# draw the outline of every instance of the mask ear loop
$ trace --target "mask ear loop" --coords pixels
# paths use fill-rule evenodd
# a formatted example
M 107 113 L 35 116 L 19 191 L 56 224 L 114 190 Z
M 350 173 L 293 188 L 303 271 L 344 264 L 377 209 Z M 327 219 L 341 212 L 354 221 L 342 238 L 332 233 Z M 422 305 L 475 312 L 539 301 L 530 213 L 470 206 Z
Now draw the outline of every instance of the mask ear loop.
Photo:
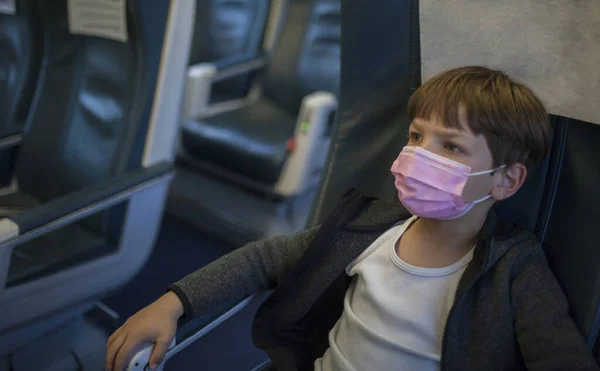
M 489 170 L 479 172 L 471 173 L 470 172 L 469 177 L 471 176 L 475 176 L 487 174 L 491 174 L 493 176 L 496 171 L 501 169 L 505 167 L 505 165 L 502 165 L 502 166 Z
M 495 173 L 495 172 L 505 167 L 505 164 L 501 166 L 494 169 L 479 172 L 473 173 L 472 173 L 468 176 L 475 176 L 479 175 L 490 174 L 492 177 Z M 488 194 L 488 195 L 481 198 L 477 200 L 471 202 L 473 206 L 487 200 L 487 199 L 491 198 L 491 194 Z

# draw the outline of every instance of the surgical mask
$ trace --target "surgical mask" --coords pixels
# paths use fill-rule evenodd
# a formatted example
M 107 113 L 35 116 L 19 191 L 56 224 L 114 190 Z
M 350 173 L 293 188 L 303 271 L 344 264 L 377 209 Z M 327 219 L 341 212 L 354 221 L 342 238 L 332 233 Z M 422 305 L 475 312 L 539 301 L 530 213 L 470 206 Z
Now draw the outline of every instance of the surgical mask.
M 469 166 L 456 162 L 430 152 L 419 147 L 406 146 L 392 165 L 391 171 L 395 178 L 395 186 L 398 192 L 398 196 L 403 205 L 414 215 L 426 218 L 445 220 L 455 219 L 464 216 L 477 204 L 489 199 L 491 194 L 472 202 L 465 203 L 462 197 L 463 191 L 469 177 L 493 173 L 504 166 L 489 170 L 472 173 Z

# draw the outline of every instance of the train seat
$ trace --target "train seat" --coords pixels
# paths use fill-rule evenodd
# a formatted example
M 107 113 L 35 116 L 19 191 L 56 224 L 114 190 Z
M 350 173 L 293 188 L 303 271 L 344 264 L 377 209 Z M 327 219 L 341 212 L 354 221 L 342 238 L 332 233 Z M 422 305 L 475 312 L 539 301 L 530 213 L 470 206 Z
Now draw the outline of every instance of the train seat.
M 0 197 L 0 280 L 0 371 L 6 361 L 12 370 L 55 369 L 68 370 L 57 365 L 89 362 L 89 348 L 79 350 L 79 344 L 94 339 L 93 332 L 79 332 L 83 313 L 95 307 L 97 300 L 121 287 L 139 271 L 151 254 L 163 214 L 169 184 L 172 178 L 179 116 L 191 39 L 195 2 L 141 0 L 113 3 L 109 12 L 94 12 L 90 4 L 59 0 L 35 0 L 43 37 L 42 69 L 29 115 L 28 129 L 21 143 L 15 170 L 19 190 Z M 60 345 L 65 353 L 50 351 Z M 100 364 L 88 369 L 103 368 Z
M 340 0 L 312 0 L 308 1 L 291 1 L 286 8 L 285 23 L 272 53 L 246 56 L 222 61 L 193 70 L 189 81 L 186 101 L 190 104 L 185 110 L 187 119 L 183 122 L 178 157 L 178 172 L 169 197 L 168 209 L 170 214 L 193 225 L 218 234 L 223 238 L 237 244 L 274 234 L 291 232 L 304 223 L 308 211 L 298 207 L 297 198 L 303 198 L 302 204 L 309 204 L 324 163 L 329 142 L 329 135 L 336 107 L 339 77 L 340 27 Z M 207 99 L 211 84 L 250 71 L 259 71 L 259 77 L 246 98 L 211 106 Z M 239 214 L 233 215 L 227 210 L 234 210 Z
M 14 144 L 20 142 L 25 128 L 37 81 L 37 76 L 40 67 L 42 46 L 40 42 L 41 38 L 36 15 L 37 11 L 30 0 L 16 0 L 13 5 L 0 7 L 0 125 L 0 186 L 9 186 L 12 177 L 17 151 Z

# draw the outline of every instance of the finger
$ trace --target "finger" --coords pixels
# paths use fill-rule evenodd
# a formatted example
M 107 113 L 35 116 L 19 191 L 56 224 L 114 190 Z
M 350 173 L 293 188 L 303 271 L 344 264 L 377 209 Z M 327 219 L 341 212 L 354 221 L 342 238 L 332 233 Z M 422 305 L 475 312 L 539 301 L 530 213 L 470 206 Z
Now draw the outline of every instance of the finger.
M 135 341 L 130 337 L 128 338 L 119 350 L 116 356 L 114 370 L 112 371 L 120 371 L 124 370 L 128 363 L 131 358 L 133 350 L 137 345 Z
M 169 348 L 172 339 L 158 339 L 153 349 L 150 359 L 150 369 L 155 370 L 158 366 L 163 360 Z
M 113 366 L 115 361 L 116 356 L 122 346 L 125 342 L 128 337 L 124 334 L 120 334 L 115 337 L 111 343 L 107 348 L 106 361 L 106 370 L 113 370 Z
M 119 327 L 109 338 L 106 346 L 107 350 L 111 347 L 112 343 L 118 338 L 119 338 L 122 332 L 123 332 L 122 327 Z

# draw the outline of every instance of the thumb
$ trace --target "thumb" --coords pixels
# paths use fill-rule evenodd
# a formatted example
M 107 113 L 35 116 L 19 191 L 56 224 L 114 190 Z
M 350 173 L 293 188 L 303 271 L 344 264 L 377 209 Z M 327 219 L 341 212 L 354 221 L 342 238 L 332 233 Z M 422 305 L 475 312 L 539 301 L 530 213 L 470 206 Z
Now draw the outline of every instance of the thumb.
M 158 339 L 153 349 L 150 359 L 149 365 L 151 370 L 155 370 L 158 366 L 163 360 L 170 346 L 171 340 L 165 339 Z

